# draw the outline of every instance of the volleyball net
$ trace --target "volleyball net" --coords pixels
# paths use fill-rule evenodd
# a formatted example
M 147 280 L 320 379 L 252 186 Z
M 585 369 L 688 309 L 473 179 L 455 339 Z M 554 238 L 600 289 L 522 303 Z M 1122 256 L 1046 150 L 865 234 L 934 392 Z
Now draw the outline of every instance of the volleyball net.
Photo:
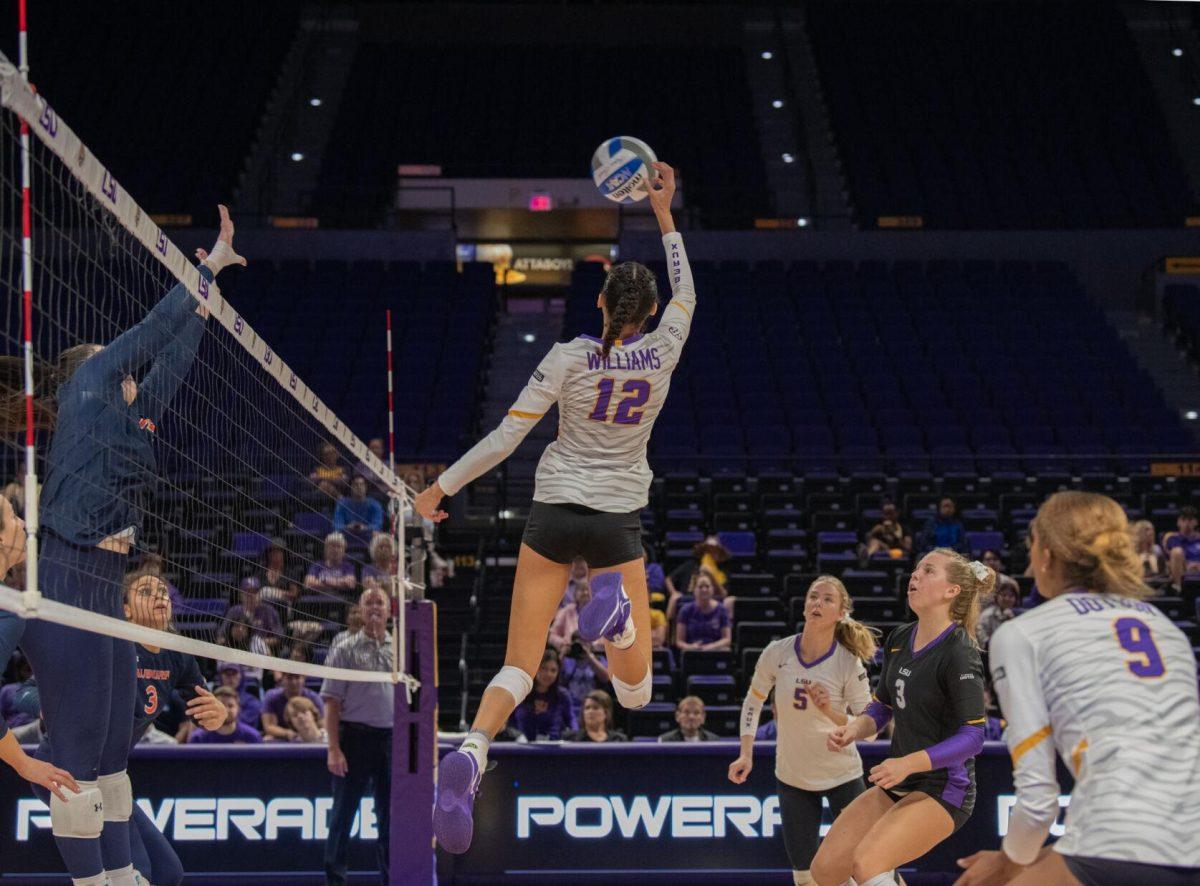
M 30 532 L 29 555 L 0 585 L 0 609 L 252 668 L 361 681 L 418 683 L 404 671 L 405 509 L 411 494 L 387 464 L 354 435 L 223 296 L 219 284 L 240 272 L 235 265 L 210 283 L 17 70 L 0 54 L 0 282 L 5 302 L 0 321 L 0 380 L 6 399 L 0 482 Z M 362 594 L 381 590 L 397 623 L 391 627 L 395 665 L 391 673 L 331 668 L 325 664 L 331 645 L 361 627 L 356 606 Z M 107 546 L 131 545 L 124 577 L 99 576 L 68 593 L 50 593 L 44 579 L 75 565 L 55 562 L 104 539 Z M 114 593 L 124 594 L 125 613 L 98 614 Z M 339 499 L 348 499 L 352 521 L 335 520 Z M 84 344 L 106 347 L 80 363 Z M 26 434 L 31 403 L 34 433 L 28 450 Z M 28 121 L 28 150 L 22 149 L 22 120 Z M 115 485 L 112 477 L 145 479 Z M 22 392 L 31 382 L 34 396 L 27 402 Z M 71 396 L 59 386 L 71 378 Z

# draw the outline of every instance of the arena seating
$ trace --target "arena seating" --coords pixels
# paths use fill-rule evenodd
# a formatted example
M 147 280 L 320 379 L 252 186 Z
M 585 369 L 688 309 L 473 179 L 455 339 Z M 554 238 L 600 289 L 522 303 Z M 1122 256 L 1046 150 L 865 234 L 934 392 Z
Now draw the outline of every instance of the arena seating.
M 97 14 L 82 15 L 79 4 L 61 0 L 40 0 L 29 8 L 31 80 L 117 179 L 151 213 L 190 214 L 201 224 L 216 225 L 215 203 L 229 201 L 285 55 L 298 26 L 302 6 L 283 0 L 249 4 L 220 0 L 206 4 L 198 16 L 162 14 L 135 3 L 108 4 Z M 4 50 L 15 62 L 15 30 L 5 27 Z
M 880 215 L 922 215 L 926 227 L 965 229 L 1085 228 L 1179 226 L 1195 206 L 1150 84 L 1119 9 L 1115 6 L 967 4 L 948 16 L 940 5 L 868 3 L 808 5 L 807 18 L 836 135 L 861 223 L 872 227 Z
M 456 457 L 475 418 L 480 369 L 486 353 L 495 305 L 494 275 L 490 265 L 467 263 L 460 275 L 452 262 L 348 262 L 328 260 L 313 263 L 257 261 L 222 280 L 231 298 L 268 342 L 278 345 L 281 356 L 364 440 L 386 431 L 386 382 L 385 309 L 393 309 L 397 449 L 399 456 L 436 461 Z
M 709 220 L 744 223 L 769 204 L 741 50 L 735 47 L 596 47 L 583 45 L 550 47 L 458 46 L 419 47 L 365 42 L 359 47 L 339 111 L 336 137 L 327 151 L 314 210 L 322 219 L 376 221 L 393 199 L 397 163 L 438 164 L 449 177 L 580 177 L 588 175 L 591 153 L 604 138 L 634 132 L 679 168 L 690 204 L 703 208 Z M 629 87 L 651 94 L 655 84 L 672 84 L 669 103 L 625 101 L 626 91 L 601 80 L 607 72 L 618 72 Z M 577 107 L 584 98 L 580 114 L 542 113 L 541 109 Z M 461 109 L 463 113 L 445 114 L 445 107 Z
M 693 263 L 697 288 L 704 300 L 651 445 L 656 470 L 699 469 L 718 471 L 817 469 L 848 472 L 959 471 L 1098 471 L 1141 468 L 1146 451 L 1175 452 L 1193 447 L 1195 441 L 1063 263 L 958 262 L 827 262 Z M 599 265 L 584 264 L 575 273 L 563 333 L 595 332 L 594 298 L 603 278 Z M 653 263 L 663 292 L 668 291 L 661 263 Z

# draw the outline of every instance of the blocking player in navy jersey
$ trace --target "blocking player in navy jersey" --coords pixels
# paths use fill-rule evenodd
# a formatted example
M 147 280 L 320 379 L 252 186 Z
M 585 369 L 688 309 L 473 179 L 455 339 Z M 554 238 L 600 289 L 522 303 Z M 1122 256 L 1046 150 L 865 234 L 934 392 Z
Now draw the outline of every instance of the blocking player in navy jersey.
M 227 716 L 226 707 L 207 690 L 195 657 L 185 653 L 137 644 L 137 693 L 133 712 L 133 744 L 137 743 L 153 725 L 172 693 L 177 689 L 187 702 L 187 714 L 205 728 L 217 729 Z M 130 821 L 131 854 L 135 872 L 146 882 L 159 886 L 172 886 L 181 882 L 183 877 L 182 865 L 166 838 L 139 806 L 133 804 Z M 126 579 L 124 611 L 128 621 L 163 632 L 171 623 L 172 610 L 168 587 L 160 576 L 134 573 Z M 45 760 L 51 753 L 52 736 L 45 739 L 35 755 Z M 48 801 L 48 793 L 35 791 L 43 801 Z
M 1016 799 L 1000 851 L 981 851 L 959 862 L 967 871 L 958 882 L 967 886 L 989 886 L 1009 882 L 1029 886 L 1193 886 L 1200 884 L 1200 711 L 1192 645 L 1177 625 L 1144 598 L 1150 596 L 1122 506 L 1104 495 L 1072 491 L 1056 493 L 1044 502 L 1031 526 L 1031 564 L 1038 588 L 1049 601 L 999 627 L 988 653 L 994 683 L 1008 726 L 1006 736 L 1013 762 Z M 1052 847 L 1042 846 L 1061 811 L 1055 758 L 1060 758 L 1075 776 L 1062 835 Z
M 974 757 L 982 748 L 986 713 L 981 656 L 973 635 L 979 612 L 978 598 L 991 592 L 996 574 L 984 564 L 942 547 L 923 556 L 909 581 L 908 604 L 919 620 L 896 629 L 885 643 L 883 668 L 874 696 L 863 715 L 829 734 L 828 749 L 839 753 L 852 742 L 874 735 L 895 719 L 889 758 L 871 769 L 868 780 L 874 785 L 850 804 L 836 820 L 814 859 L 811 872 L 820 886 L 837 886 L 851 879 L 859 886 L 891 886 L 896 883 L 892 870 L 923 855 L 962 826 L 970 816 L 975 800 Z
M 836 755 L 826 752 L 827 735 L 866 709 L 870 694 L 864 661 L 874 661 L 878 632 L 851 618 L 852 600 L 841 579 L 823 574 L 812 582 L 805 599 L 805 619 L 802 632 L 773 642 L 760 655 L 742 709 L 740 730 L 741 754 L 729 767 L 729 779 L 738 785 L 744 783 L 753 766 L 753 745 L 762 706 L 773 688 L 775 695 L 775 720 L 778 728 L 775 769 L 784 841 L 796 886 L 810 886 L 815 882 L 809 870 L 819 842 L 823 800 L 828 801 L 834 817 L 865 789 L 861 759 L 855 746 L 849 745 Z
M 651 626 L 640 513 L 647 504 L 652 475 L 646 456 L 648 440 L 669 391 L 672 372 L 680 359 L 697 302 L 683 239 L 675 229 L 670 206 L 675 187 L 672 168 L 656 162 L 657 183 L 648 183 L 649 201 L 658 221 L 671 281 L 672 297 L 653 333 L 641 333 L 646 323 L 658 310 L 657 285 L 651 270 L 633 261 L 613 265 L 596 300 L 604 321 L 603 339 L 585 335 L 552 347 L 502 422 L 414 499 L 414 508 L 423 518 L 437 522 L 446 518 L 439 503 L 506 458 L 549 409 L 558 405 L 559 436 L 546 447 L 536 472 L 536 487 L 517 562 L 505 663 L 483 694 L 469 735 L 459 748 L 440 761 L 433 830 L 441 847 L 456 854 L 468 850 L 473 834 L 473 802 L 486 766 L 490 742 L 530 691 L 545 648 L 547 634 L 575 558 L 582 557 L 592 570 L 592 600 L 579 615 L 579 635 L 587 643 L 603 639 L 616 699 L 626 708 L 641 708 L 651 700 Z

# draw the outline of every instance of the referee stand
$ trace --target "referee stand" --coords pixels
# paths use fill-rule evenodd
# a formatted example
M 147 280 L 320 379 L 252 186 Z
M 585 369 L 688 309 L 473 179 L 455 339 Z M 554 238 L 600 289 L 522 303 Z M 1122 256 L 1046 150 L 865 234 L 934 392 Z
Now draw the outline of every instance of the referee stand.
M 435 882 L 435 856 L 432 828 L 432 812 L 434 800 L 434 766 L 437 752 L 436 715 L 437 695 L 436 605 L 429 599 L 405 602 L 403 671 L 420 680 L 420 688 L 413 692 L 410 704 L 404 683 L 395 686 L 395 721 L 393 729 L 390 825 L 390 881 L 393 886 L 427 886 Z

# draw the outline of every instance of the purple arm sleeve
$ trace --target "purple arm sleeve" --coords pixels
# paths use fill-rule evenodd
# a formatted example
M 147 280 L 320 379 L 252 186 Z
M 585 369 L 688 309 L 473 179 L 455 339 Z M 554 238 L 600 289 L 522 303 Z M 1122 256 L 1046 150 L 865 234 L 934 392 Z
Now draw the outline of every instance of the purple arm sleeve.
M 981 751 L 984 739 L 984 731 L 980 726 L 963 725 L 951 736 L 926 750 L 931 762 L 931 769 L 939 769 L 959 764 L 976 755 Z
M 889 707 L 876 699 L 872 699 L 868 706 L 864 709 L 863 714 L 870 717 L 874 721 L 877 732 L 881 732 L 892 719 L 892 713 Z

